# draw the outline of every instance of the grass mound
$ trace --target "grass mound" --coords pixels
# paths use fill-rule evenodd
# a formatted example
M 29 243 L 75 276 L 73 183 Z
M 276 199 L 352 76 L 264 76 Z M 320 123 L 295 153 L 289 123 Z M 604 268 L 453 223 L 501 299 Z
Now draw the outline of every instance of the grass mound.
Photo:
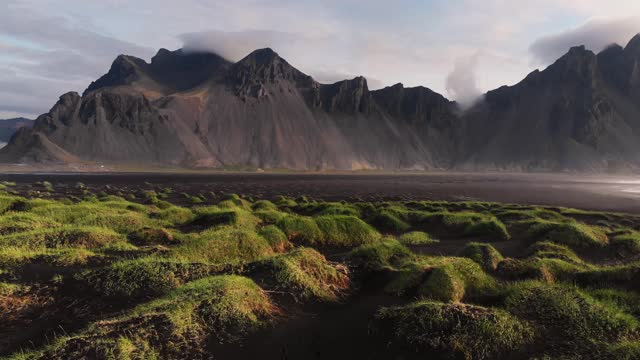
M 222 198 L 218 205 L 218 206 L 222 208 L 226 208 L 239 207 L 245 209 L 250 209 L 250 203 L 236 194 L 225 194 Z
M 616 236 L 611 240 L 610 245 L 619 255 L 624 256 L 634 256 L 640 254 L 640 233 L 636 232 L 631 232 L 627 234 L 623 234 Z
M 579 351 L 589 354 L 595 348 L 606 346 L 611 343 L 637 336 L 638 328 L 638 320 L 632 316 L 623 312 L 618 308 L 599 301 L 579 290 L 570 286 L 557 284 L 553 285 L 532 281 L 514 284 L 509 290 L 505 303 L 507 310 L 517 316 L 530 321 L 534 323 L 539 331 L 538 335 L 546 348 L 560 354 L 566 351 Z
M 264 211 L 277 210 L 277 206 L 275 204 L 268 200 L 258 200 L 251 205 L 251 209 L 254 211 Z
M 519 259 L 507 258 L 501 261 L 497 264 L 496 273 L 500 278 L 508 280 L 521 280 L 534 279 L 546 282 L 554 282 L 555 278 L 549 269 L 541 264 Z
M 267 240 L 267 241 L 275 252 L 282 253 L 287 251 L 294 247 L 288 240 L 287 237 L 281 229 L 274 225 L 269 225 L 260 229 L 258 233 L 262 237 Z
M 408 249 L 397 240 L 393 238 L 385 238 L 377 243 L 362 245 L 354 249 L 349 253 L 348 258 L 355 264 L 367 271 L 379 271 L 383 269 L 387 269 L 396 267 L 406 260 L 411 258 L 413 255 L 409 249 Z
M 311 300 L 334 301 L 349 287 L 350 281 L 346 267 L 339 267 L 329 263 L 323 255 L 310 248 L 298 248 L 288 253 L 267 260 L 255 265 L 258 272 L 265 270 L 269 275 L 269 281 L 273 281 L 273 287 L 278 290 L 287 292 L 299 301 Z
M 125 201 L 91 202 L 85 201 L 68 205 L 59 202 L 49 201 L 41 201 L 35 204 L 35 200 L 31 200 L 33 209 L 29 210 L 33 213 L 63 224 L 72 224 L 80 226 L 94 226 L 107 228 L 120 233 L 127 234 L 135 231 L 144 227 L 152 227 L 159 224 L 148 216 L 146 213 L 138 211 L 136 205 Z
M 19 232 L 30 231 L 38 229 L 49 228 L 62 225 L 61 224 L 53 220 L 34 214 L 26 212 L 9 212 L 0 216 L 0 235 L 6 235 Z
M 301 244 L 312 245 L 322 243 L 323 238 L 323 234 L 322 232 L 313 218 L 303 216 L 291 215 L 285 217 L 278 222 L 277 225 L 287 236 L 290 241 Z
M 150 213 L 150 217 L 156 219 L 160 220 L 169 224 L 170 225 L 182 225 L 192 221 L 194 217 L 194 213 L 189 209 L 171 205 L 159 209 Z
M 354 206 L 347 204 L 337 202 L 325 203 L 311 204 L 304 208 L 309 211 L 312 207 L 315 215 L 322 216 L 340 215 L 347 216 L 360 217 L 360 211 Z
M 252 214 L 259 219 L 264 224 L 270 225 L 274 225 L 288 216 L 286 213 L 275 210 L 258 210 Z
M 475 236 L 490 237 L 499 240 L 507 240 L 511 238 L 504 224 L 493 216 L 470 212 L 461 212 L 459 213 L 448 213 L 442 214 L 442 224 L 448 229 L 452 231 L 458 231 L 467 236 Z
M 432 237 L 427 233 L 419 231 L 412 231 L 399 236 L 399 240 L 402 244 L 409 245 L 426 245 L 430 244 L 437 243 L 440 241 L 430 238 Z
M 202 228 L 212 228 L 226 225 L 246 229 L 253 229 L 261 221 L 250 212 L 241 208 L 223 209 L 216 207 L 200 207 L 193 210 L 196 216 L 190 225 Z
M 572 263 L 579 264 L 583 263 L 580 257 L 577 256 L 573 250 L 566 246 L 553 243 L 554 242 L 536 242 L 527 249 L 529 257 L 533 257 L 545 259 L 558 259 Z
M 611 266 L 603 266 L 587 270 L 580 272 L 575 275 L 575 281 L 579 284 L 585 286 L 592 286 L 603 287 L 618 286 L 633 290 L 640 290 L 640 262 L 633 262 L 633 263 Z
M 130 242 L 138 246 L 151 245 L 169 245 L 177 243 L 172 233 L 164 228 L 143 228 L 133 233 L 128 236 Z
M 419 302 L 405 306 L 380 309 L 375 317 L 377 330 L 391 345 L 413 353 L 434 354 L 455 354 L 457 358 L 478 359 L 511 358 L 518 353 L 522 354 L 533 339 L 533 332 L 529 325 L 504 311 L 477 306 L 461 304 L 446 304 L 434 302 Z
M 171 250 L 176 258 L 186 261 L 197 262 L 207 262 L 219 264 L 233 264 L 258 260 L 275 254 L 269 242 L 253 230 L 246 230 L 229 227 L 220 227 L 222 228 L 208 230 L 200 233 L 182 235 L 180 239 L 181 244 Z
M 124 236 L 106 228 L 85 226 L 81 227 L 75 226 L 64 226 L 56 228 L 46 228 L 7 235 L 0 236 L 0 245 L 8 247 L 19 247 L 31 249 L 44 248 L 54 248 L 71 247 L 91 249 L 98 248 L 110 244 L 120 242 L 124 242 Z
M 489 244 L 483 243 L 472 242 L 467 244 L 460 252 L 460 256 L 470 259 L 479 264 L 483 269 L 492 271 L 496 269 L 499 262 L 503 260 L 502 256 L 494 247 Z
M 118 261 L 104 268 L 87 271 L 79 274 L 76 278 L 94 291 L 104 296 L 124 298 L 151 298 L 168 292 L 191 280 L 204 277 L 208 274 L 209 268 L 203 265 L 174 262 L 153 258 L 142 258 L 142 259 Z
M 537 240 L 545 240 L 578 249 L 593 248 L 599 248 L 607 245 L 609 242 L 607 235 L 599 228 L 584 224 L 575 222 L 570 222 L 566 223 L 560 222 L 538 221 L 530 224 L 528 232 L 531 237 Z
M 466 258 L 456 258 L 452 257 L 439 259 L 433 264 L 431 269 L 428 270 L 426 280 L 422 283 L 418 289 L 418 295 L 431 299 L 438 300 L 444 302 L 457 302 L 467 298 L 475 298 L 492 295 L 496 292 L 497 283 L 492 277 L 486 274 L 478 264 L 471 260 Z
M 41 359 L 58 358 L 148 359 L 169 358 L 198 358 L 208 343 L 236 343 L 251 333 L 268 326 L 279 311 L 264 291 L 251 280 L 245 277 L 229 275 L 209 277 L 194 281 L 172 291 L 160 299 L 139 306 L 122 317 L 92 324 L 89 329 L 78 335 L 62 338 L 43 352 L 32 357 Z
M 368 221 L 372 225 L 378 230 L 384 233 L 390 233 L 397 234 L 402 233 L 408 231 L 412 226 L 400 218 L 397 214 L 391 211 L 387 210 L 381 210 L 374 214 Z
M 323 232 L 321 244 L 308 244 L 311 245 L 324 245 L 334 247 L 346 247 L 350 248 L 365 244 L 374 242 L 380 238 L 380 234 L 373 228 L 358 218 L 353 216 L 339 215 L 328 215 L 315 218 L 318 228 Z

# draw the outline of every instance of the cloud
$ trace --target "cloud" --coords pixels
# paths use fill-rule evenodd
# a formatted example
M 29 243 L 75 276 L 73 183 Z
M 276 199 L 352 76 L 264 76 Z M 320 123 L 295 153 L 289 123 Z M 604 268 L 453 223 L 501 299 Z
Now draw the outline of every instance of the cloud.
M 29 1 L 9 0 L 0 15 L 0 47 L 4 53 L 0 55 L 0 94 L 0 112 L 23 115 L 32 117 L 47 111 L 56 101 L 60 95 L 69 91 L 81 91 L 92 81 L 107 71 L 110 64 L 117 55 L 123 53 L 146 57 L 153 55 L 151 49 L 112 37 L 98 32 L 81 19 L 59 15 L 50 15 L 42 11 L 39 5 Z
M 351 39 L 346 40 L 335 34 L 325 33 L 308 34 L 263 30 L 247 30 L 238 32 L 210 31 L 180 34 L 179 37 L 183 42 L 182 48 L 187 51 L 202 51 L 213 52 L 233 62 L 238 61 L 254 50 L 267 47 L 271 48 L 288 61 L 295 67 L 302 65 L 300 70 L 310 75 L 320 83 L 333 83 L 358 76 L 366 76 L 370 89 L 377 89 L 383 87 L 383 82 L 375 78 L 348 70 L 356 67 L 351 64 L 331 63 L 331 53 L 336 48 L 344 47 L 350 49 L 350 56 L 354 59 L 361 57 L 366 53 L 382 51 L 381 46 L 384 46 L 384 41 L 378 41 L 375 47 L 367 43 L 364 38 L 356 42 Z M 352 36 L 357 38 L 364 36 L 361 34 Z M 356 43 L 363 44 L 359 48 Z
M 236 32 L 214 31 L 210 31 L 187 33 L 177 36 L 183 43 L 182 47 L 187 51 L 206 51 L 215 53 L 231 61 L 238 61 L 254 50 L 268 47 L 278 51 L 290 51 L 303 43 L 312 44 L 318 40 L 303 34 L 266 30 L 245 30 Z
M 595 52 L 599 52 L 614 43 L 624 46 L 632 37 L 640 31 L 640 16 L 611 19 L 594 19 L 589 21 L 578 27 L 539 38 L 531 45 L 529 49 L 536 62 L 543 64 L 549 64 L 567 52 L 569 48 L 573 46 L 584 45 L 589 49 Z
M 463 109 L 465 109 L 475 104 L 482 95 L 482 91 L 477 87 L 477 78 L 476 74 L 479 62 L 480 52 L 477 52 L 470 56 L 458 58 L 454 65 L 454 69 L 446 76 L 446 87 L 448 94 L 458 102 Z
M 0 103 L 38 113 L 45 111 L 54 103 L 59 95 L 70 90 L 81 91 L 93 80 L 107 71 L 112 60 L 121 53 L 148 59 L 159 47 L 178 48 L 183 42 L 187 47 L 208 49 L 232 60 L 238 60 L 256 48 L 271 47 L 294 66 L 322 82 L 331 82 L 360 75 L 367 77 L 372 89 L 401 82 L 408 86 L 422 85 L 443 93 L 447 92 L 447 76 L 452 68 L 451 59 L 463 58 L 482 48 L 482 59 L 475 67 L 479 75 L 470 90 L 482 91 L 519 81 L 531 70 L 532 59 L 541 60 L 528 48 L 543 32 L 556 33 L 596 16 L 616 17 L 640 15 L 640 1 L 608 0 L 604 7 L 601 0 L 539 0 L 535 2 L 494 0 L 427 1 L 415 0 L 400 0 L 393 2 L 382 0 L 268 0 L 181 0 L 106 0 L 98 1 L 76 0 L 2 0 L 0 16 L 0 84 L 21 83 L 28 85 L 28 89 L 0 88 Z M 449 93 L 452 97 L 468 95 L 464 87 L 457 85 Z M 540 56 L 550 61 L 554 58 L 545 47 Z M 566 51 L 573 41 L 568 40 L 558 48 Z

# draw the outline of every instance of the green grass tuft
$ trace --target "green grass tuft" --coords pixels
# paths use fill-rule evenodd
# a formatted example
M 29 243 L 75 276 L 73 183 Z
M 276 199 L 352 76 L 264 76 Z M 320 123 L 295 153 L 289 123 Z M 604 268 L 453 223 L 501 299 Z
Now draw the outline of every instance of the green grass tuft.
M 515 283 L 509 290 L 505 303 L 507 310 L 517 316 L 530 321 L 534 323 L 540 331 L 538 335 L 546 348 L 558 353 L 579 351 L 584 355 L 590 354 L 592 349 L 605 346 L 612 342 L 623 340 L 630 336 L 636 336 L 638 329 L 638 320 L 616 307 L 599 301 L 574 287 L 559 284 L 551 285 L 533 281 Z
M 498 263 L 503 260 L 502 256 L 494 247 L 489 244 L 483 243 L 471 242 L 466 245 L 460 252 L 460 256 L 468 258 L 479 264 L 484 269 L 490 271 L 496 270 Z
M 528 232 L 529 236 L 537 240 L 546 240 L 563 245 L 578 249 L 600 248 L 605 246 L 610 242 L 604 232 L 598 228 L 584 224 L 575 222 L 563 223 L 544 221 L 538 221 L 529 224 L 529 228 Z
M 357 217 L 345 215 L 326 215 L 317 217 L 314 219 L 323 234 L 320 244 L 308 244 L 311 245 L 324 245 L 334 247 L 343 247 L 352 248 L 364 244 L 375 242 L 380 238 L 380 234 L 372 227 Z
M 438 240 L 432 239 L 430 235 L 427 233 L 419 231 L 414 231 L 407 233 L 403 234 L 398 238 L 400 242 L 406 245 L 412 245 L 416 246 L 421 245 L 425 245 L 437 243 L 440 241 Z
M 367 271 L 377 271 L 394 268 L 401 265 L 405 261 L 413 257 L 412 252 L 397 240 L 393 238 L 384 238 L 383 240 L 370 244 L 362 245 L 354 249 L 349 253 L 348 258 L 360 267 Z
M 424 353 L 425 357 L 434 352 L 450 354 L 456 358 L 473 359 L 516 358 L 518 353 L 522 354 L 533 341 L 533 330 L 527 323 L 501 310 L 463 304 L 446 304 L 435 302 L 419 302 L 399 307 L 384 308 L 378 311 L 375 317 L 375 328 L 390 345 L 411 353 Z
M 284 217 L 276 224 L 287 236 L 290 241 L 301 244 L 310 245 L 322 243 L 324 235 L 313 218 L 294 215 Z
M 346 267 L 337 267 L 329 263 L 323 255 L 310 248 L 298 248 L 289 253 L 272 258 L 257 265 L 259 269 L 266 268 L 275 282 L 275 289 L 287 292 L 299 301 L 311 300 L 330 301 L 336 301 L 349 286 L 350 282 Z

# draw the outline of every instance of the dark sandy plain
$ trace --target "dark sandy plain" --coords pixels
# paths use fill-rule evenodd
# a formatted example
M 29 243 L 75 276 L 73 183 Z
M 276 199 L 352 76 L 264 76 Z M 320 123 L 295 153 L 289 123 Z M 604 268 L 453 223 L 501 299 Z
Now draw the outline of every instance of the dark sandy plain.
M 46 181 L 53 185 L 53 196 L 79 195 L 86 189 L 90 191 L 111 193 L 118 191 L 127 193 L 166 188 L 173 189 L 171 202 L 188 204 L 189 200 L 183 194 L 200 195 L 213 201 L 225 194 L 234 193 L 259 199 L 275 199 L 280 196 L 298 197 L 303 195 L 316 200 L 337 201 L 441 200 L 450 201 L 481 201 L 569 207 L 587 210 L 640 213 L 640 176 L 606 176 L 567 174 L 490 173 L 452 173 L 354 174 L 238 173 L 189 173 L 147 172 L 141 173 L 6 173 L 0 175 L 0 181 L 17 182 L 15 190 L 23 194 L 37 189 L 36 183 Z

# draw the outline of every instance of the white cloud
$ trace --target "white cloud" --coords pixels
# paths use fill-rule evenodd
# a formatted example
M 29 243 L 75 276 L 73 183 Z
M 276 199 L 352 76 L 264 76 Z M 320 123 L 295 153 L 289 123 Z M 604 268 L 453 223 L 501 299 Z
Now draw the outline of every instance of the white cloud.
M 605 19 L 593 19 L 578 27 L 542 37 L 534 42 L 530 47 L 530 51 L 538 62 L 544 64 L 551 63 L 564 54 L 571 46 L 584 45 L 589 49 L 595 52 L 599 52 L 614 43 L 624 46 L 635 35 L 640 31 L 640 17 L 625 17 L 627 18 Z
M 71 90 L 82 91 L 88 83 L 107 71 L 110 63 L 120 52 L 148 59 L 157 47 L 176 48 L 182 45 L 210 48 L 231 59 L 237 60 L 256 48 L 270 46 L 298 69 L 324 82 L 331 82 L 360 75 L 366 76 L 372 88 L 401 82 L 408 86 L 424 85 L 442 93 L 447 92 L 446 79 L 457 59 L 467 57 L 480 49 L 481 53 L 475 68 L 475 89 L 482 92 L 521 80 L 531 69 L 532 57 L 550 59 L 577 38 L 565 37 L 537 52 L 530 52 L 529 47 L 535 40 L 545 35 L 551 38 L 596 16 L 612 18 L 640 16 L 640 1 L 608 0 L 605 7 L 601 0 L 539 0 L 535 1 L 475 0 L 445 1 L 400 0 L 393 2 L 382 0 L 268 0 L 183 0 L 179 2 L 172 0 L 106 0 L 98 1 L 76 0 L 4 0 L 0 14 L 0 69 L 11 70 L 11 74 L 0 71 L 0 84 L 21 83 L 28 85 L 24 90 L 0 88 L 0 110 L 45 112 L 62 93 Z M 467 93 L 457 88 L 450 93 L 457 98 Z M 592 41 L 597 34 L 593 32 L 584 41 Z
M 474 54 L 467 57 L 458 58 L 455 63 L 454 68 L 447 76 L 446 81 L 446 87 L 447 91 L 463 108 L 467 108 L 473 105 L 481 96 L 482 92 L 477 85 L 476 74 L 481 53 L 477 52 Z

